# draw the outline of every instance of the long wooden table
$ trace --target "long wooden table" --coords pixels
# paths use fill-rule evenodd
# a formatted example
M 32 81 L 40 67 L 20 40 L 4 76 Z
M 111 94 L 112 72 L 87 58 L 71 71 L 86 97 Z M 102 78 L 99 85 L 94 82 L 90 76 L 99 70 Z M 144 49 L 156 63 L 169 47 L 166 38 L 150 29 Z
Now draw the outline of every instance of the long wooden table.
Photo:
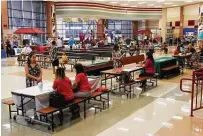
M 129 64 L 124 66 L 120 68 L 117 68 L 103 71 L 99 72 L 101 73 L 101 77 L 104 76 L 104 84 L 106 88 L 107 86 L 105 85 L 107 85 L 106 81 L 107 81 L 109 77 L 115 77 L 120 79 L 120 81 L 118 82 L 119 86 L 118 84 L 119 88 L 118 87 L 119 91 L 120 93 L 120 83 L 121 85 L 124 81 L 122 79 L 123 75 L 127 74 L 125 73 L 132 74 L 130 75 L 134 78 L 132 79 L 135 79 L 134 74 L 134 72 L 139 71 L 143 69 L 143 67 L 139 66 L 137 65 L 139 64 L 133 63 L 131 64 Z M 111 83 L 111 91 L 112 89 L 112 81 Z

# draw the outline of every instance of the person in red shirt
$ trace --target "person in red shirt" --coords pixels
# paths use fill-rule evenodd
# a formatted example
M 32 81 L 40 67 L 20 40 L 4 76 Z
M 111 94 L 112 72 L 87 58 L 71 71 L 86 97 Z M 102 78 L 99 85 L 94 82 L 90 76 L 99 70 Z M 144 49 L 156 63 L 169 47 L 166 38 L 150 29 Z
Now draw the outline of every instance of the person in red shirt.
M 74 92 L 72 90 L 71 82 L 69 78 L 65 76 L 65 69 L 60 67 L 58 69 L 57 67 L 56 74 L 56 78 L 53 84 L 53 89 L 57 91 L 55 92 L 62 94 L 67 102 L 68 102 L 74 98 Z
M 55 90 L 56 90 L 56 92 L 63 95 L 66 101 L 66 104 L 70 103 L 70 101 L 71 103 L 74 97 L 74 92 L 72 90 L 71 82 L 69 78 L 65 76 L 65 69 L 60 67 L 58 69 L 57 67 L 56 74 L 56 78 L 53 84 L 52 88 Z M 59 118 L 60 120 L 60 124 L 63 124 L 63 112 L 64 111 L 60 110 L 60 114 Z
M 144 64 L 142 66 L 144 67 L 145 71 L 144 73 L 140 74 L 140 78 L 142 76 L 153 76 L 155 72 L 155 69 L 154 60 L 153 56 L 151 52 L 147 52 L 146 55 L 147 57 Z
M 142 66 L 144 67 L 145 72 L 140 74 L 139 76 L 141 77 L 148 76 L 152 77 L 155 73 L 155 67 L 153 55 L 151 52 L 147 52 L 146 55 L 147 57 L 145 62 Z M 145 83 L 146 85 L 146 82 L 145 80 L 142 84 L 142 88 Z
M 75 97 L 87 97 L 91 96 L 91 87 L 88 81 L 88 78 L 86 74 L 82 65 L 83 64 L 77 63 L 79 64 L 75 64 L 74 68 L 76 69 L 76 73 L 75 82 L 73 85 L 73 89 L 75 90 L 77 88 L 78 89 L 76 93 L 75 92 Z

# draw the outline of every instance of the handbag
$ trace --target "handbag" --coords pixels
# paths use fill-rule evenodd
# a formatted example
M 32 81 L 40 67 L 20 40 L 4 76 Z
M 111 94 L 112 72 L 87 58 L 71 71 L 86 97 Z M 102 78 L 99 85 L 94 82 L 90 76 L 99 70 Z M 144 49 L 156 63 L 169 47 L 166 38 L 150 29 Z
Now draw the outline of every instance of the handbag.
M 66 101 L 64 96 L 63 95 L 56 92 L 54 92 L 50 94 L 49 102 L 49 106 L 51 107 L 58 108 L 62 107 L 66 105 Z

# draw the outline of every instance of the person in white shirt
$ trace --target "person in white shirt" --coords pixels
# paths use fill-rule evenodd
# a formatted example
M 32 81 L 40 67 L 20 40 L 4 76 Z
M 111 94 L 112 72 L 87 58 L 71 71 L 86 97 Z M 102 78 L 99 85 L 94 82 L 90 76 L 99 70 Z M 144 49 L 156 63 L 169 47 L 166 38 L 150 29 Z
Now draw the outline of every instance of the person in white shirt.
M 21 54 L 30 54 L 28 53 L 32 52 L 32 50 L 27 43 L 26 45 L 22 50 Z
M 62 47 L 63 45 L 63 43 L 60 37 L 58 37 L 57 42 L 57 47 Z
M 22 56 L 22 59 L 26 59 L 26 57 L 30 52 L 31 54 L 32 50 L 27 43 L 24 48 L 23 48 L 19 57 L 21 58 Z

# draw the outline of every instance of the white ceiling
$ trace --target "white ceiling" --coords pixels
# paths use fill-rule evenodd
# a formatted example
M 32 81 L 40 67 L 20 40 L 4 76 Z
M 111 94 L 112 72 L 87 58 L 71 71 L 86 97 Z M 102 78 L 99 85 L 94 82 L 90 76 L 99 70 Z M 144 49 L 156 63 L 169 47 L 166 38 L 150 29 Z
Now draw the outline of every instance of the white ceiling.
M 97 3 L 106 4 L 114 6 L 130 7 L 134 7 L 149 8 L 160 8 L 173 7 L 186 5 L 198 3 L 203 2 L 203 0 L 54 0 L 52 1 L 59 2 L 92 2 Z

